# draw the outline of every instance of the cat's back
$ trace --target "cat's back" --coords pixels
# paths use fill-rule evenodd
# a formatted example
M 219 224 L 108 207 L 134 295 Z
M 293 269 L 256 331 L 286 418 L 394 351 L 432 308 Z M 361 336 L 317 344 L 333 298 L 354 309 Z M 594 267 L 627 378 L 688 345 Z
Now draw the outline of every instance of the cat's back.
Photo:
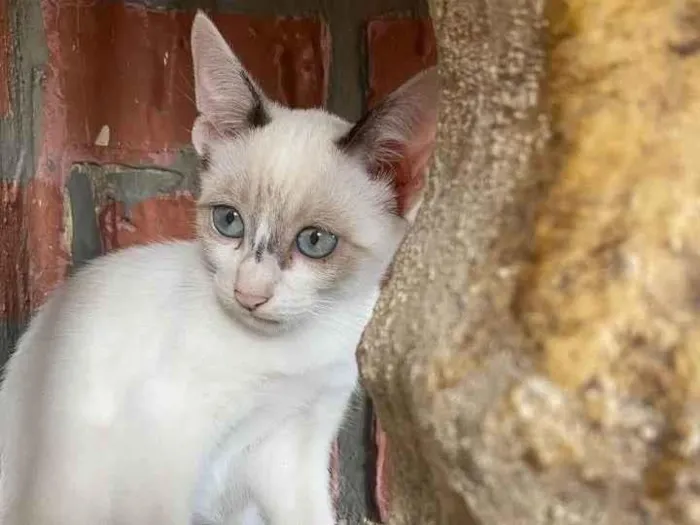
M 200 267 L 198 252 L 195 243 L 183 242 L 155 244 L 129 248 L 98 258 L 79 270 L 51 295 L 31 324 L 29 334 L 35 326 L 42 325 L 45 318 L 50 318 L 55 323 L 57 314 L 63 324 L 109 322 L 111 315 L 118 315 L 120 319 L 131 316 L 141 316 L 167 302 L 175 307 L 178 303 L 168 302 L 179 294 L 186 294 L 194 288 L 190 283 L 199 277 Z
M 157 311 L 163 313 L 162 306 L 177 307 L 177 296 L 187 293 L 193 289 L 187 282 L 198 278 L 198 254 L 194 243 L 176 242 L 128 248 L 96 259 L 79 270 L 53 292 L 32 320 L 25 335 L 20 339 L 19 348 L 25 347 L 36 338 L 58 341 L 77 335 L 83 330 L 93 332 L 105 329 L 104 335 L 114 331 L 114 322 L 119 319 L 121 327 L 130 320 L 137 324 L 147 323 L 150 315 Z
M 110 309 L 115 308 L 133 311 L 136 301 L 144 301 L 143 306 L 153 302 L 160 303 L 164 297 L 191 289 L 188 285 L 188 281 L 197 280 L 201 267 L 199 251 L 195 242 L 170 242 L 133 247 L 118 251 L 94 260 L 78 271 L 68 280 L 63 288 L 63 294 L 57 294 L 55 300 L 64 304 L 69 303 L 76 308 L 97 303 Z
M 52 384 L 46 379 L 60 377 L 67 383 L 73 375 L 77 380 L 86 376 L 118 375 L 121 370 L 137 374 L 139 364 L 147 363 L 150 357 L 142 351 L 150 348 L 155 352 L 164 345 L 165 326 L 177 322 L 179 305 L 192 304 L 189 295 L 202 288 L 195 285 L 201 270 L 195 243 L 180 242 L 159 244 L 130 248 L 99 258 L 79 270 L 53 293 L 35 315 L 18 343 L 17 350 L 8 362 L 0 392 L 2 403 L 7 404 L 6 396 L 18 396 L 29 384 L 34 390 L 39 385 Z
M 0 523 L 7 512 L 16 513 L 22 487 L 31 487 L 31 491 L 40 491 L 54 483 L 65 483 L 66 472 L 79 468 L 86 485 L 76 492 L 95 495 L 92 504 L 102 512 L 108 507 L 106 502 L 108 482 L 121 483 L 121 474 L 131 472 L 128 461 L 139 461 L 127 453 L 137 450 L 154 425 L 168 423 L 167 416 L 150 418 L 151 426 L 143 426 L 141 433 L 129 431 L 140 419 L 154 415 L 168 391 L 155 388 L 163 384 L 148 380 L 168 365 L 168 359 L 182 347 L 182 335 L 189 325 L 184 322 L 200 306 L 197 302 L 207 288 L 197 280 L 205 279 L 206 271 L 201 264 L 196 243 L 179 242 L 131 248 L 97 259 L 79 270 L 53 293 L 33 318 L 7 365 L 0 391 L 0 442 L 2 465 L 0 469 Z M 151 388 L 153 402 L 145 407 L 146 388 Z M 58 495 L 57 500 L 46 503 L 47 508 L 62 504 Z M 36 487 L 24 477 L 38 475 Z M 109 462 L 117 462 L 112 470 Z

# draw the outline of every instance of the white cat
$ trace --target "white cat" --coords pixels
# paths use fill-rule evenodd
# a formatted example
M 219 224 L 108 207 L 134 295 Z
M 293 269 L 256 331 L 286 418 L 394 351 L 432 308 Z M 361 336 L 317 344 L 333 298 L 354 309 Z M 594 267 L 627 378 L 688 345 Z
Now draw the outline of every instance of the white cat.
M 321 110 L 291 110 L 268 100 L 248 75 L 211 22 L 199 12 L 193 25 L 192 36 L 198 116 L 192 131 L 193 144 L 202 161 L 196 242 L 180 242 L 133 248 L 98 259 L 57 290 L 35 316 L 8 365 L 0 394 L 1 525 L 163 525 L 265 523 L 272 525 L 331 525 L 334 521 L 329 490 L 329 449 L 357 379 L 354 351 L 377 298 L 379 283 L 418 205 L 426 163 L 433 145 L 438 77 L 432 69 L 417 76 L 353 126 Z

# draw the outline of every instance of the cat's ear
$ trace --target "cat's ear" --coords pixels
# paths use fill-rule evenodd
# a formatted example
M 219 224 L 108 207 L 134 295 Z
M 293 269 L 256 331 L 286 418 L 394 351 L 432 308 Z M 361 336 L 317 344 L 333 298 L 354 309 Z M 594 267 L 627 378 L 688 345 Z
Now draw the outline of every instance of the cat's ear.
M 265 125 L 269 120 L 268 108 L 269 103 L 263 93 L 250 76 L 213 23 L 202 11 L 198 11 L 193 22 L 191 37 L 194 71 L 196 104 L 199 115 L 192 129 L 192 141 L 195 148 L 201 156 L 206 150 L 206 145 L 209 141 L 235 136 L 251 128 Z
M 370 173 L 379 176 L 390 176 L 396 192 L 398 212 L 409 221 L 413 220 L 421 202 L 427 169 L 434 147 L 437 122 L 438 90 L 438 72 L 433 66 L 415 76 L 381 102 L 354 125 L 338 142 L 341 149 L 365 162 Z

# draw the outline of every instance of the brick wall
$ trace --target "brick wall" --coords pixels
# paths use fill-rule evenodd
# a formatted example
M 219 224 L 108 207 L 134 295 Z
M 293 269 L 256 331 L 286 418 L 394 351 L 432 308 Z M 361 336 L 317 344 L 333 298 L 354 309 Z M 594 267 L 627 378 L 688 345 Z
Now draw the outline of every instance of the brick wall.
M 8 115 L 10 100 L 9 101 L 10 78 L 10 73 L 9 69 L 10 63 L 10 46 L 9 23 L 9 0 L 0 0 L 0 118 Z
M 189 144 L 189 131 L 194 115 L 188 30 L 196 7 L 218 6 L 210 13 L 241 58 L 270 96 L 295 107 L 324 106 L 351 120 L 413 74 L 436 61 L 434 38 L 423 0 L 373 0 L 338 3 L 330 0 L 240 0 L 227 2 L 158 0 L 127 1 L 59 0 L 0 1 L 0 358 L 7 359 L 30 314 L 75 266 L 110 250 L 162 239 L 191 237 L 195 158 Z M 368 401 L 360 395 L 354 401 L 353 420 L 340 435 L 332 462 L 339 517 L 350 525 L 367 517 L 376 520 L 386 515 L 385 439 L 372 418 Z

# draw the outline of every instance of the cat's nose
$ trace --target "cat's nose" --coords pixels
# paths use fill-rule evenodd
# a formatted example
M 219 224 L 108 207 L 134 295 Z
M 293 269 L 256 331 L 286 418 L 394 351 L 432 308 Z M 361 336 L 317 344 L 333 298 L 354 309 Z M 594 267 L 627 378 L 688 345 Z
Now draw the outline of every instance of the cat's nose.
M 251 311 L 261 306 L 267 302 L 270 298 L 269 296 L 265 296 L 247 293 L 240 291 L 237 288 L 234 292 L 235 298 L 240 305 L 247 309 Z

